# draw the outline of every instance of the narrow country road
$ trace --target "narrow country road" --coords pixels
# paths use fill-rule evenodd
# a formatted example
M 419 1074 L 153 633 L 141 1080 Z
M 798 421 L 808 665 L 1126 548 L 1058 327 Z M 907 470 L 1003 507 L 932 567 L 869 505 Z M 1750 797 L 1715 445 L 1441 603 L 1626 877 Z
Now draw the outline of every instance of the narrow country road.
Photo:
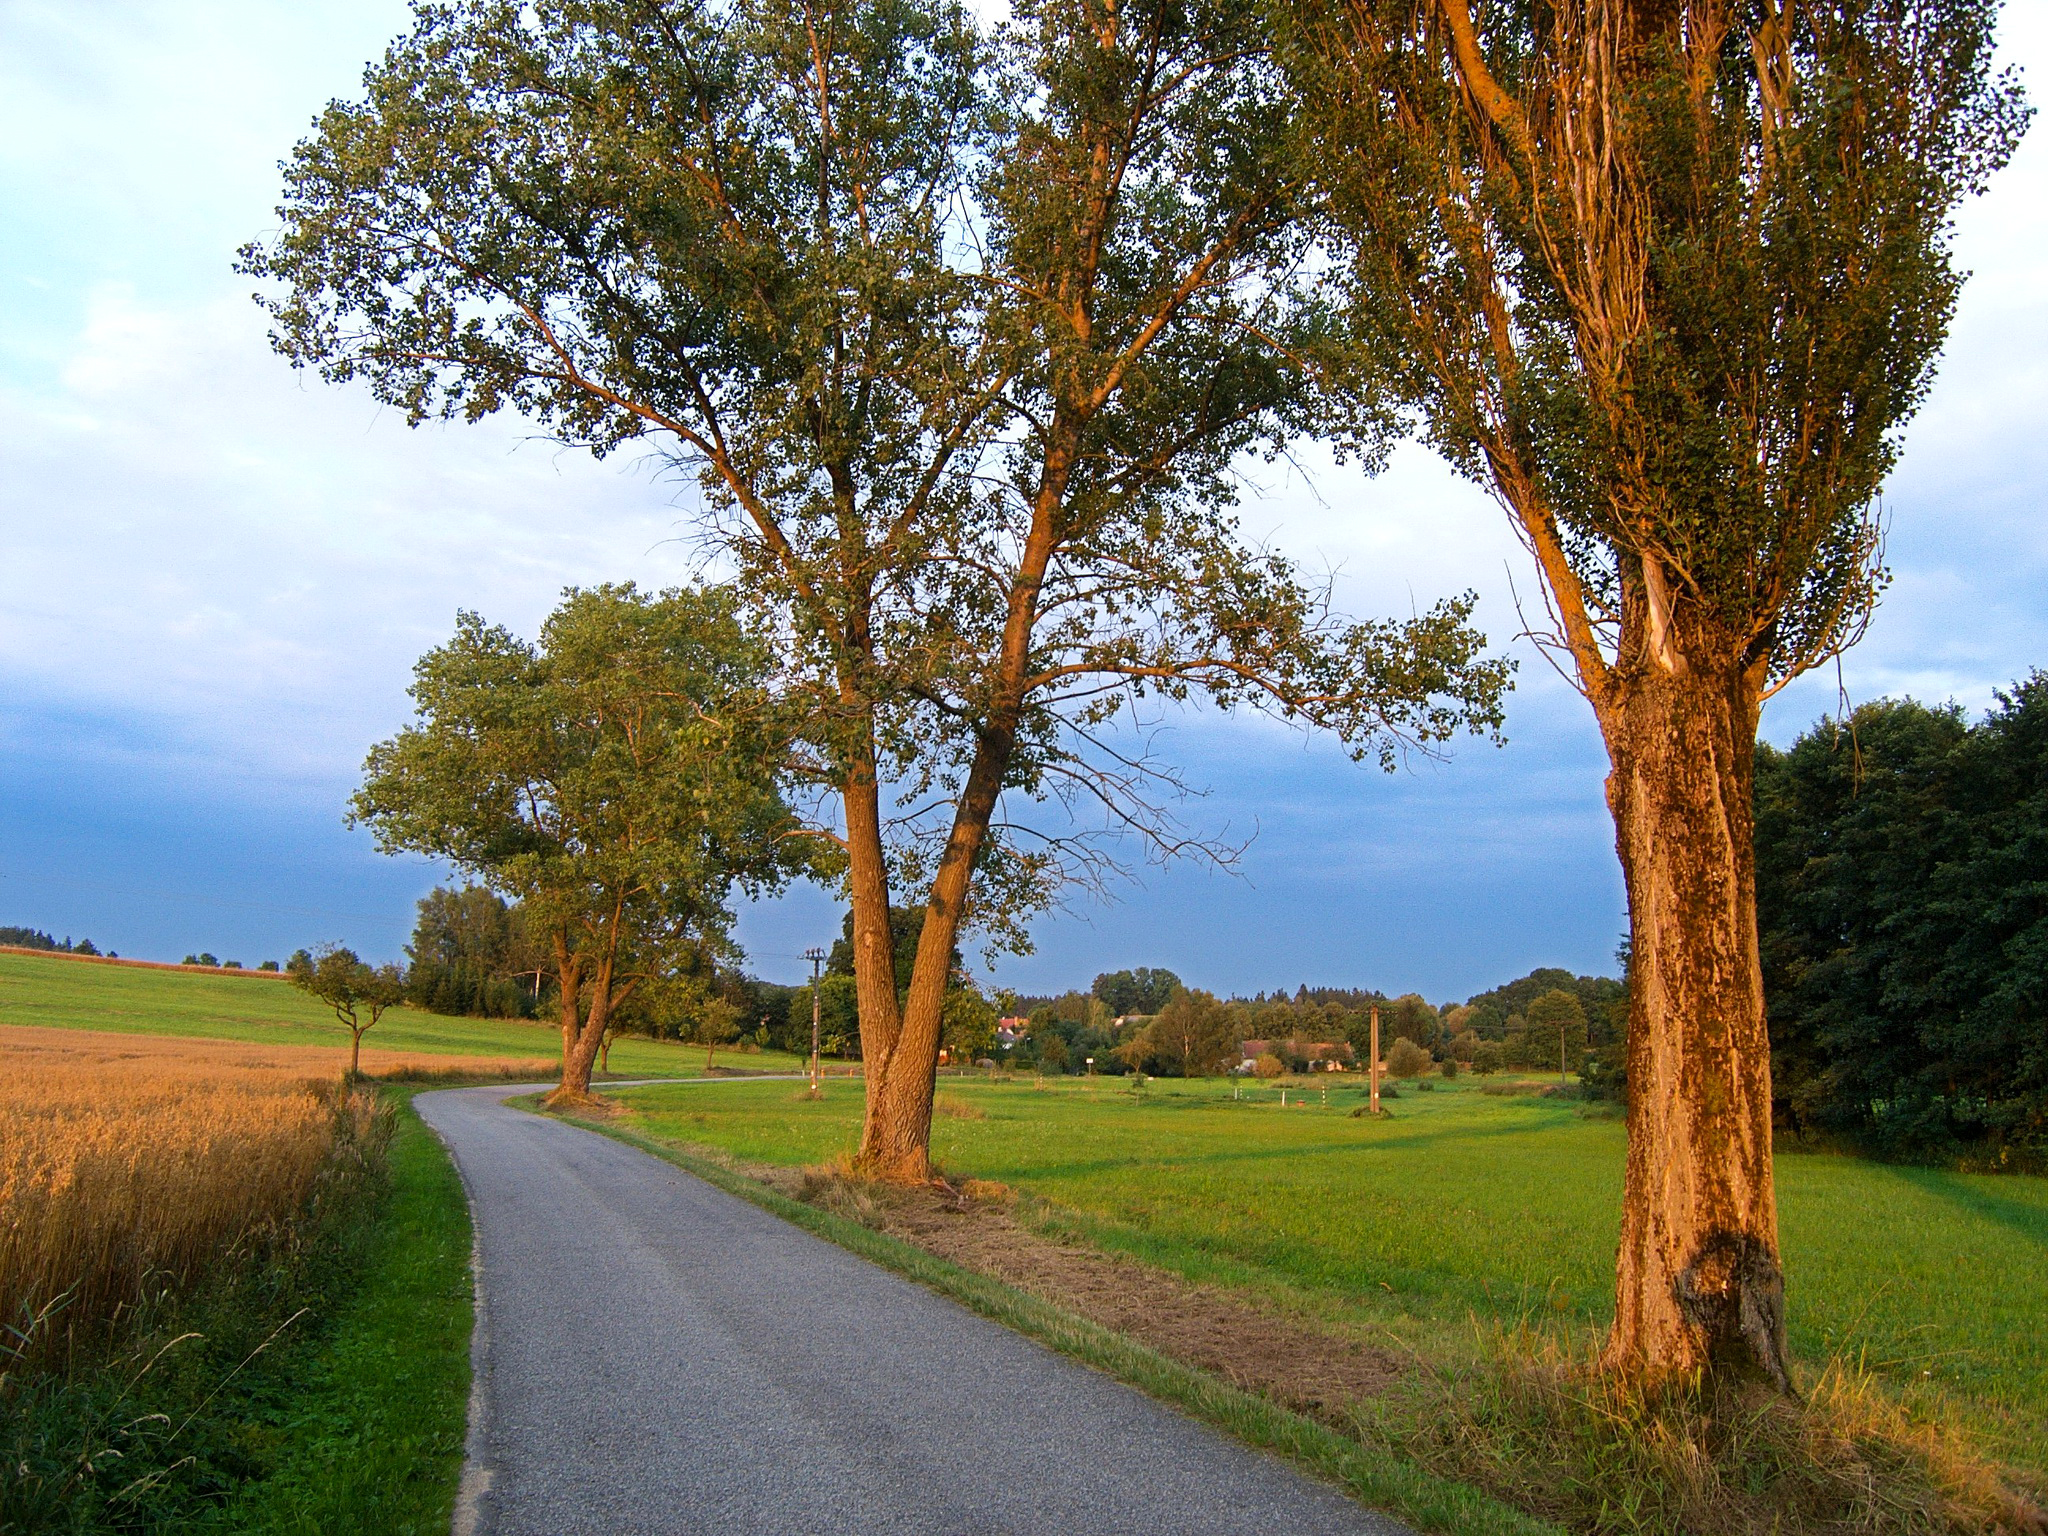
M 417 1108 L 453 1151 L 471 1193 L 480 1253 L 477 1383 L 458 1536 L 679 1536 L 683 1533 L 901 1533 L 905 1536 L 1072 1536 L 1126 1532 L 1154 1536 L 1401 1536 L 1402 1528 L 1303 1475 L 646 1154 L 591 1132 L 506 1106 L 511 1089 L 495 1087 L 425 1093 Z

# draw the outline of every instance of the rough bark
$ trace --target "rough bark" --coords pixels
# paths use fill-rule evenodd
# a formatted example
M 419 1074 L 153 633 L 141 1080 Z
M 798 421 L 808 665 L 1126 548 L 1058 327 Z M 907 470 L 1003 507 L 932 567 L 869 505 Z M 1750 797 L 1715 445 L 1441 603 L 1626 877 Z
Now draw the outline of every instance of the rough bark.
M 1759 1379 L 1790 1390 L 1771 1156 L 1770 1061 L 1756 928 L 1751 794 L 1760 698 L 1758 679 L 1737 664 L 1709 671 L 1680 662 L 1675 670 L 1651 660 L 1626 676 L 1612 674 L 1595 704 L 1613 765 L 1607 788 L 1628 895 L 1632 940 L 1630 1015 L 1627 1047 L 1628 1143 L 1615 1320 L 1604 1358 L 1609 1366 L 1646 1382 L 1706 1369 Z
M 879 1068 L 887 1064 L 896 1046 L 901 1024 L 896 988 L 893 932 L 890 923 L 890 891 L 881 826 L 878 777 L 871 757 L 854 763 L 843 788 L 857 1014 L 866 1084 L 866 1110 L 862 1141 L 865 1146 L 872 1137 L 879 1105 Z

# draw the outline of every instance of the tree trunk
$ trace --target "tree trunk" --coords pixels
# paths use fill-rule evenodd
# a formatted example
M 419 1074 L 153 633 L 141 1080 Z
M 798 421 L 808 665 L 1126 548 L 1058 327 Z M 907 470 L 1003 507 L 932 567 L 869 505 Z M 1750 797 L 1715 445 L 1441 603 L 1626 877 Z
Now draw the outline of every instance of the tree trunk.
M 1034 509 L 1032 527 L 1010 587 L 1001 652 L 996 663 L 991 702 L 928 898 L 915 964 L 895 1046 L 884 1060 L 868 1062 L 868 1114 L 857 1162 L 874 1177 L 914 1183 L 930 1179 L 930 1125 L 952 950 L 962 925 L 973 875 L 1012 758 L 1024 700 L 1037 603 L 1055 545 L 1052 531 L 1079 443 L 1080 423 L 1063 409 L 1058 415 Z
M 857 1018 L 865 1076 L 866 1105 L 863 1144 L 871 1137 L 877 1111 L 880 1074 L 896 1047 L 902 1024 L 896 990 L 893 930 L 890 921 L 890 893 L 882 833 L 877 775 L 871 756 L 855 763 L 842 790 L 847 836 L 848 869 Z
M 612 971 L 610 961 L 600 961 L 593 977 L 587 1016 L 582 1016 L 580 980 L 580 968 L 563 974 L 561 1021 L 564 1037 L 564 1052 L 561 1082 L 544 1102 L 550 1106 L 590 1102 L 591 1098 L 591 1072 L 607 1029 L 612 989 Z
M 363 1030 L 352 1030 L 351 1058 L 348 1076 L 352 1081 L 359 1076 L 360 1043 Z
M 1610 675 L 1594 700 L 1613 765 L 1607 788 L 1628 895 L 1633 945 L 1627 1051 L 1628 1141 L 1615 1322 L 1605 1351 L 1605 1364 L 1645 1382 L 1712 1368 L 1790 1388 L 1771 1156 L 1770 1061 L 1756 930 L 1752 790 L 1760 695 L 1757 677 L 1740 666 L 1691 667 L 1682 659 Z

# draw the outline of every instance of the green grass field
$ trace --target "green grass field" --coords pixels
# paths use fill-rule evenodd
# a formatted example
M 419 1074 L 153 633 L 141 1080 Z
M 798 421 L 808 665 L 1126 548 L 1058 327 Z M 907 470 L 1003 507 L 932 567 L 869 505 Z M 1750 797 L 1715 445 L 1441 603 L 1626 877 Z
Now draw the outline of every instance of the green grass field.
M 1427 1353 L 1473 1346 L 1472 1319 L 1595 1330 L 1610 1314 L 1623 1149 L 1620 1121 L 1567 1101 L 1488 1096 L 1472 1078 L 1403 1096 L 1383 1123 L 1349 1117 L 1363 1092 L 1348 1085 L 1329 1092 L 1330 1107 L 1279 1108 L 1277 1090 L 1207 1082 L 1153 1082 L 1138 1095 L 1112 1080 L 1055 1079 L 1041 1091 L 1025 1081 L 947 1080 L 942 1093 L 981 1111 L 984 1118 L 938 1117 L 934 1153 L 950 1174 L 1000 1180 L 1044 1201 L 1047 1218 L 1084 1239 L 1204 1280 L 1250 1287 L 1392 1336 Z M 1910 1400 L 1948 1405 L 2017 1464 L 2048 1472 L 2048 1179 L 1971 1176 L 1793 1152 L 1777 1159 L 1794 1347 L 1806 1360 L 1859 1356 Z M 645 1088 L 623 1093 L 644 1133 L 771 1163 L 819 1163 L 848 1147 L 857 1129 L 861 1086 L 833 1083 L 821 1103 L 801 1101 L 787 1085 L 736 1083 L 713 1093 Z
M 87 963 L 64 958 L 0 953 L 0 1024 L 70 1028 L 297 1045 L 346 1047 L 349 1035 L 323 1006 L 284 981 Z M 402 1007 L 389 1013 L 364 1039 L 365 1048 L 453 1055 L 535 1058 L 559 1055 L 559 1032 L 550 1022 L 447 1017 Z M 626 1036 L 614 1042 L 610 1058 L 612 1072 L 627 1075 L 699 1075 L 705 1062 L 702 1048 Z M 721 1051 L 719 1063 L 755 1070 L 800 1070 L 799 1058 L 769 1051 L 742 1056 Z

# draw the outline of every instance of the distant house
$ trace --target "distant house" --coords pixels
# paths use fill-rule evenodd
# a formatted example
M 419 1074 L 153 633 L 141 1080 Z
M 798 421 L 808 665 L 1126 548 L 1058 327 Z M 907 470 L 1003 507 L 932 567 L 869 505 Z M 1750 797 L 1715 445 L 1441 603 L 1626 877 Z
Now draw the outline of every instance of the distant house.
M 1029 1028 L 1029 1020 L 1022 1017 L 1006 1017 L 999 1020 L 996 1032 L 996 1039 L 999 1045 L 1006 1048 L 1011 1046 L 1028 1034 Z
M 1356 1064 L 1356 1053 L 1348 1042 L 1319 1042 L 1292 1040 L 1277 1042 L 1261 1039 L 1241 1041 L 1241 1071 L 1249 1070 L 1259 1055 L 1272 1053 L 1307 1060 L 1310 1071 L 1346 1071 Z

